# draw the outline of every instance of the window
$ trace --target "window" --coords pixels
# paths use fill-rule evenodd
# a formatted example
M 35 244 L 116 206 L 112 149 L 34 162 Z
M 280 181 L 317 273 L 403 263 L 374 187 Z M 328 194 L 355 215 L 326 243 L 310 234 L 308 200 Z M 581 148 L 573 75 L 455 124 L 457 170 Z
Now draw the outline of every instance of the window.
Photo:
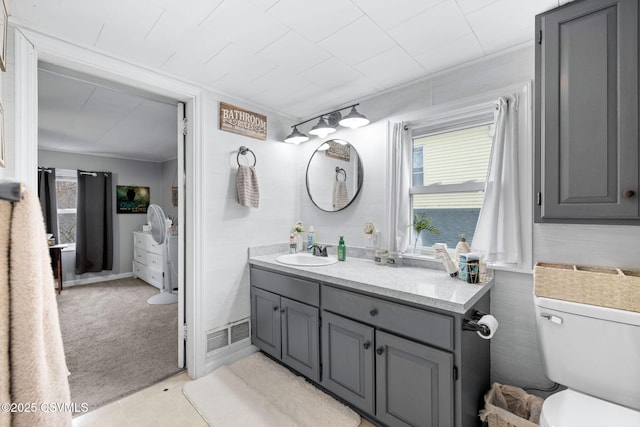
M 437 131 L 426 129 L 412 132 L 413 158 L 413 182 L 410 190 L 411 204 L 411 217 L 425 215 L 432 218 L 431 224 L 441 232 L 438 237 L 424 230 L 416 243 L 414 235 L 411 241 L 417 252 L 422 251 L 429 252 L 434 242 L 445 242 L 449 248 L 454 248 L 459 240 L 459 235 L 464 234 L 468 242 L 472 242 L 477 221 L 484 198 L 484 189 L 492 143 L 492 122 L 485 119 L 463 128 L 458 127 L 447 129 L 440 127 Z
M 57 208 L 58 230 L 58 243 L 63 244 L 75 244 L 76 238 L 77 197 L 77 171 L 73 170 L 56 169 L 56 194 Z
M 424 146 L 419 144 L 418 145 L 414 144 L 412 152 L 413 152 L 412 180 L 412 186 L 423 186 L 424 178 Z

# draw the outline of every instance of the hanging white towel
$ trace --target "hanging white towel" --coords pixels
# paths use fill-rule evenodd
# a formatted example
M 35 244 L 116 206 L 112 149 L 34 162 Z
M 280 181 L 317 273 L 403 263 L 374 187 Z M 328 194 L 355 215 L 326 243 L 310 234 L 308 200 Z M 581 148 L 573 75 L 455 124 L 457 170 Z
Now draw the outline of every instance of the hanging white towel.
M 343 209 L 349 202 L 349 198 L 347 189 L 346 182 L 342 180 L 336 180 L 334 185 L 333 196 L 333 206 L 335 210 Z
M 237 190 L 238 202 L 243 206 L 259 208 L 259 188 L 257 176 L 255 169 L 253 166 L 240 165 L 237 174 Z
M 0 200 L 0 223 L 4 226 L 0 233 L 1 267 L 1 299 L 6 299 L 8 294 L 8 308 L 6 300 L 1 305 L 3 318 L 9 314 L 9 329 L 10 339 L 8 348 L 5 336 L 1 347 L 8 352 L 10 375 L 6 372 L 7 366 L 6 353 L 2 358 L 2 375 L 0 375 L 3 403 L 11 402 L 37 405 L 36 409 L 11 413 L 10 422 L 13 427 L 29 426 L 56 427 L 71 426 L 70 397 L 67 366 L 64 353 L 49 253 L 42 214 L 36 193 L 27 190 L 25 198 L 11 206 L 10 202 Z M 43 410 L 40 404 L 52 404 L 61 405 L 59 411 Z M 7 333 L 6 317 L 2 322 L 3 336 Z M 7 425 L 6 413 L 0 419 L 0 425 Z M 10 397 L 6 396 L 7 384 L 10 380 Z

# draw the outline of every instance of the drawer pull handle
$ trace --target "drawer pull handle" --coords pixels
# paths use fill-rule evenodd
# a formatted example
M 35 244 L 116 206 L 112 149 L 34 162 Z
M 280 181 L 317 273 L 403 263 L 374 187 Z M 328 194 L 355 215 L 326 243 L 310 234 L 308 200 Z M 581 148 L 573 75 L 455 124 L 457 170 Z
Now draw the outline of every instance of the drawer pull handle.
M 628 189 L 623 192 L 623 196 L 626 198 L 630 198 L 635 196 L 635 191 L 630 189 Z
M 371 341 L 368 341 L 364 342 L 363 346 L 365 350 L 370 348 L 371 343 L 369 342 Z
M 371 310 L 369 314 L 371 315 L 369 316 L 373 316 L 372 317 L 377 315 L 378 314 L 378 310 L 375 308 Z
M 274 306 L 273 309 L 273 311 L 278 311 L 279 309 L 279 307 L 278 306 Z
M 286 309 L 285 311 L 285 308 L 283 308 L 279 311 L 282 313 L 285 313 Z
M 383 346 L 376 348 L 376 352 L 378 355 L 382 355 L 384 352 L 384 348 Z

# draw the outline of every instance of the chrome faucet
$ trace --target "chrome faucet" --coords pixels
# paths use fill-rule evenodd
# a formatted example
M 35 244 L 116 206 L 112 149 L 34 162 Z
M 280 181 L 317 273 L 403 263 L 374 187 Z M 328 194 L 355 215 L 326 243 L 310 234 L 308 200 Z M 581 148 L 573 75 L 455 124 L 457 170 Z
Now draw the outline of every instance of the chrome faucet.
M 325 245 L 327 246 L 322 247 L 316 244 L 311 245 L 307 248 L 313 250 L 313 255 L 316 256 L 326 257 L 328 256 L 327 252 L 327 248 L 331 246 L 329 245 Z

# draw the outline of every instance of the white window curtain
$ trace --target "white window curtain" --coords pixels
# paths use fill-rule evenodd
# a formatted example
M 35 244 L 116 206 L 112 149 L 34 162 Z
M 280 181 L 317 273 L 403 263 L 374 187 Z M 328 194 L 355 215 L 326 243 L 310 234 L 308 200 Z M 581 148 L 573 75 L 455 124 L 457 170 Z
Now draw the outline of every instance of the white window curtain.
M 409 133 L 404 122 L 398 122 L 393 125 L 391 140 L 391 166 L 391 181 L 389 199 L 393 203 L 390 203 L 390 234 L 389 239 L 391 251 L 401 253 L 405 252 L 409 244 L 410 236 L 410 204 L 409 191 L 411 186 L 412 168 L 412 146 Z
M 486 262 L 494 262 L 520 265 L 522 261 L 522 231 L 519 201 L 518 152 L 517 148 L 518 128 L 518 95 L 498 98 L 495 116 L 495 131 L 488 172 L 485 187 L 484 202 L 479 215 L 475 233 L 472 244 L 472 251 L 483 254 Z

